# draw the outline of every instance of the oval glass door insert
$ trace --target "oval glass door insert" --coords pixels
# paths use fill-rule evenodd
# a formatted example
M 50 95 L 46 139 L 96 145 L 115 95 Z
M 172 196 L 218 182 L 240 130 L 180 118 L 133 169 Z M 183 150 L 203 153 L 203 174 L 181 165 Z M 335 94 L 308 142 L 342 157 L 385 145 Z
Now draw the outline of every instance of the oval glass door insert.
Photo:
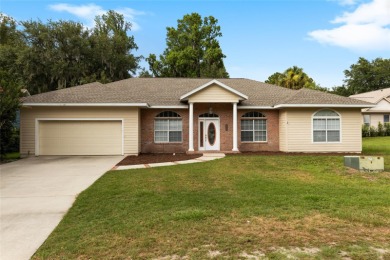
M 216 138 L 216 129 L 214 123 L 210 123 L 208 127 L 208 141 L 211 146 L 213 146 L 215 142 Z

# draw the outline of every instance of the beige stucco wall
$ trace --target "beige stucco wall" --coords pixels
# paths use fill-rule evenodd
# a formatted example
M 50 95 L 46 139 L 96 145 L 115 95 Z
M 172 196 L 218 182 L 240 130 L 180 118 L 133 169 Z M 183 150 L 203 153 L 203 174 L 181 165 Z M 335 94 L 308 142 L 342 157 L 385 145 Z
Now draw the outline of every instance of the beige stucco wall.
M 285 110 L 281 110 L 280 112 L 279 110 L 279 145 L 280 151 L 286 151 L 288 150 L 287 143 L 287 129 L 286 125 L 287 121 L 287 113 Z
M 341 115 L 341 142 L 337 143 L 314 143 L 312 140 L 312 117 L 315 112 L 321 110 L 317 108 L 307 108 L 303 109 L 287 109 L 281 111 L 280 127 L 285 129 L 280 129 L 281 138 L 286 140 L 285 144 L 281 143 L 281 150 L 288 152 L 361 152 L 362 148 L 361 125 L 361 113 L 360 109 L 332 109 Z
M 35 155 L 35 136 L 36 118 L 74 118 L 119 119 L 123 119 L 124 139 L 124 154 L 138 154 L 140 150 L 139 141 L 140 121 L 138 108 L 122 107 L 22 107 L 20 114 L 20 151 L 22 156 L 31 155 Z
M 233 102 L 237 102 L 239 101 L 239 97 L 233 93 L 219 86 L 214 84 L 196 93 L 189 97 L 188 102 L 193 103 L 218 103 Z

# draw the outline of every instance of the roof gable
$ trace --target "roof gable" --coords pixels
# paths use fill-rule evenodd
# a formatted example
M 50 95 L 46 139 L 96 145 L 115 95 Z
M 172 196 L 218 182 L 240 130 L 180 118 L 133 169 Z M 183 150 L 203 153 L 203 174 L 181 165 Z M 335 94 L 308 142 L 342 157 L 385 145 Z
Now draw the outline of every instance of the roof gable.
M 240 92 L 226 85 L 215 79 L 203 85 L 198 87 L 183 95 L 180 98 L 181 101 L 185 101 L 189 99 L 192 96 L 214 85 L 216 85 L 225 90 L 235 95 L 240 99 L 238 100 L 247 100 L 248 98 L 249 97 Z

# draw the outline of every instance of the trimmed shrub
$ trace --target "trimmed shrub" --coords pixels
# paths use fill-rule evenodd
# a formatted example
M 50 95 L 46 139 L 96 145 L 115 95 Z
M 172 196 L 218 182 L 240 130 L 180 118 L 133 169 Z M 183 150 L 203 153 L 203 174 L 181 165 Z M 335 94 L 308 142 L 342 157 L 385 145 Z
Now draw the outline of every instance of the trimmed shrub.
M 385 134 L 385 132 L 383 124 L 380 122 L 378 122 L 377 132 L 377 136 L 384 136 Z
M 364 124 L 362 126 L 362 137 L 369 137 L 370 135 L 370 127 L 368 125 Z
M 384 128 L 385 136 L 390 136 L 390 123 L 384 123 Z
M 377 130 L 374 126 L 370 126 L 370 130 L 368 131 L 370 131 L 370 135 L 371 137 L 375 137 L 379 135 L 378 134 Z

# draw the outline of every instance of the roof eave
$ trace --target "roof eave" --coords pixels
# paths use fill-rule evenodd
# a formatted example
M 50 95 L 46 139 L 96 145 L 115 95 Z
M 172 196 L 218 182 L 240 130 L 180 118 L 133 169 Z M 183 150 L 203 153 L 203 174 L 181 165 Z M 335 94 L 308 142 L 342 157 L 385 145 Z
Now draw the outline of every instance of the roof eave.
M 237 109 L 275 109 L 275 107 L 269 106 L 237 106 Z
M 280 104 L 273 107 L 278 108 L 301 108 L 320 107 L 325 107 L 344 108 L 364 108 L 375 107 L 375 105 L 371 105 L 355 104 Z
M 22 106 L 25 107 L 41 106 L 48 107 L 66 107 L 64 106 L 71 107 L 86 107 L 84 106 L 91 107 L 141 107 L 146 108 L 150 107 L 148 103 L 31 103 L 25 102 L 27 103 L 22 103 Z

